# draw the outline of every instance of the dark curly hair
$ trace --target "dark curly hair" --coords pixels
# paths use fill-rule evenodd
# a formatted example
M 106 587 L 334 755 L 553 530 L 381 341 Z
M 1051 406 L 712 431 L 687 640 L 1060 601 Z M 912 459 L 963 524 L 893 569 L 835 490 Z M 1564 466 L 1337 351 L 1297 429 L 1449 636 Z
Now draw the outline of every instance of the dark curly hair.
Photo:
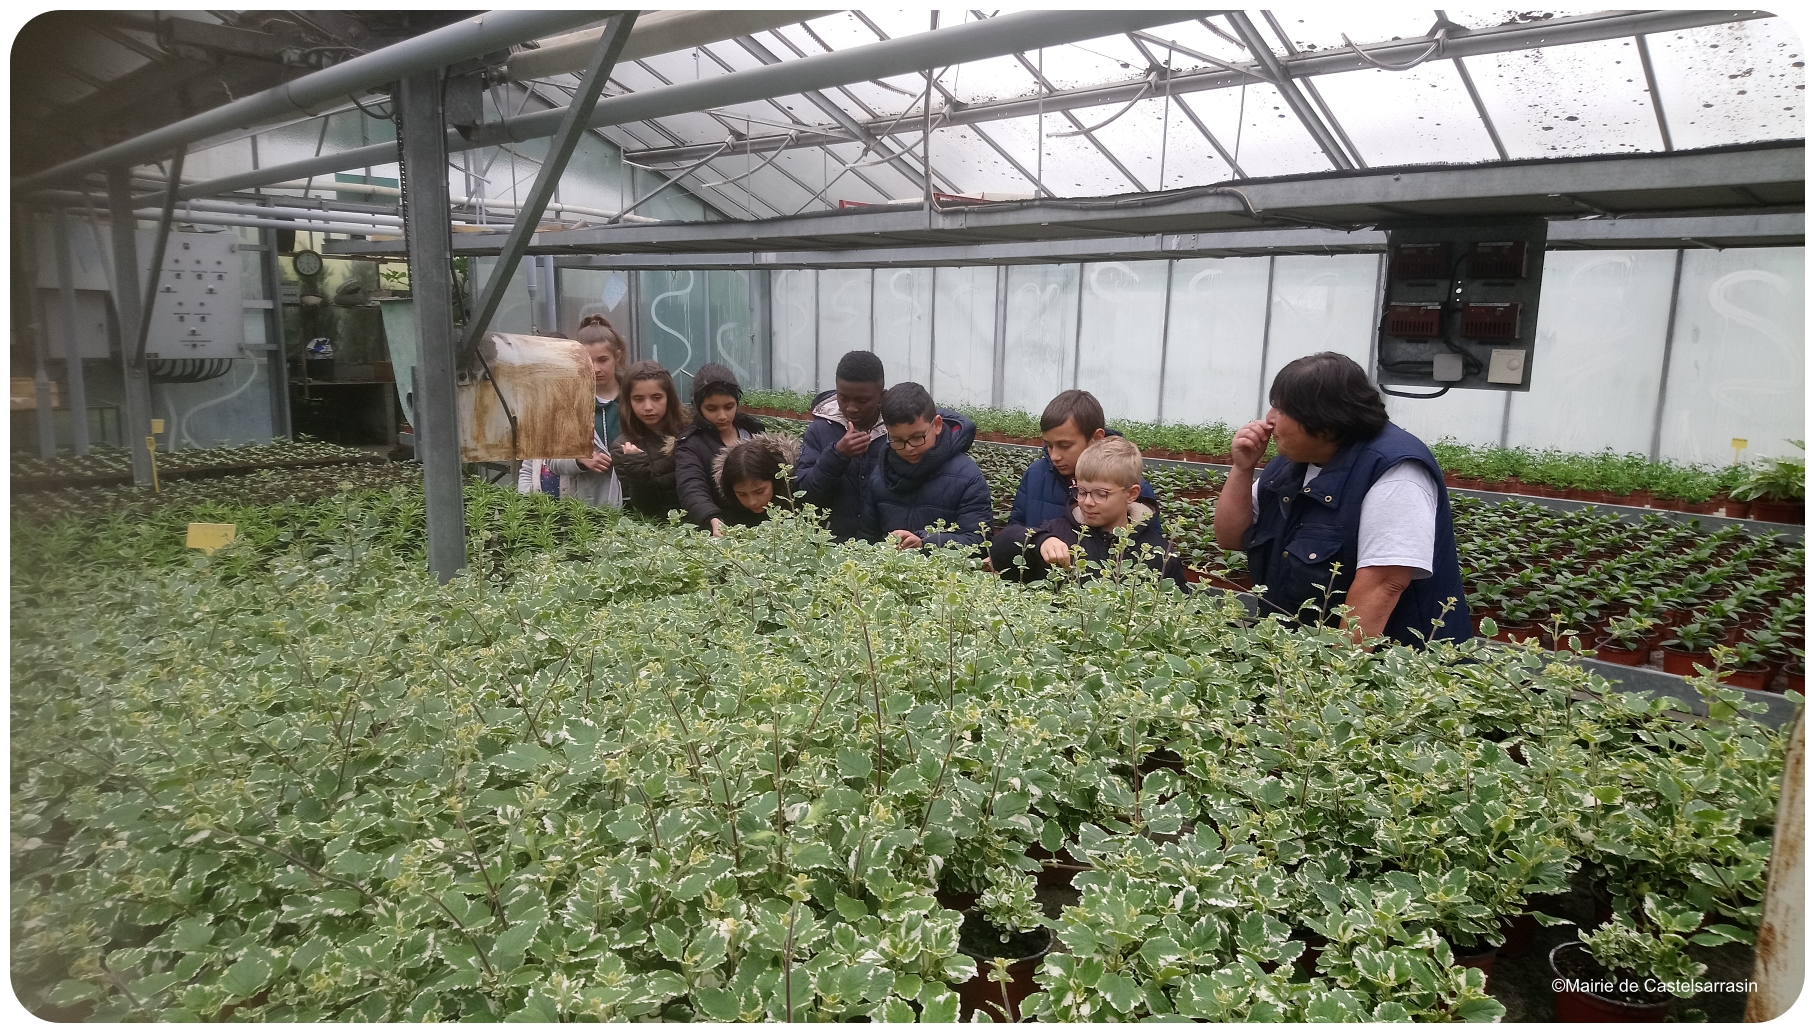
M 1284 366 L 1275 377 L 1269 395 L 1270 404 L 1300 424 L 1307 433 L 1345 445 L 1374 438 L 1386 427 L 1389 417 L 1382 398 L 1360 365 L 1351 358 L 1331 350 L 1296 359 Z

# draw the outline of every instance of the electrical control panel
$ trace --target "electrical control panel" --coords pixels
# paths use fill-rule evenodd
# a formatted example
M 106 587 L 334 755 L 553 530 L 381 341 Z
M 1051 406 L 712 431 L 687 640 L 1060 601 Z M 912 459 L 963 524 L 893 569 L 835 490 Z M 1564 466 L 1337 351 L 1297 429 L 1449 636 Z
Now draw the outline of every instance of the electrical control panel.
M 146 346 L 147 356 L 166 360 L 199 359 L 230 359 L 244 357 L 240 258 L 235 233 L 170 233 L 158 277 Z
M 1384 224 L 1388 237 L 1388 273 L 1378 325 L 1376 372 L 1378 382 L 1384 386 L 1529 391 L 1547 225 L 1543 219 L 1482 220 L 1433 219 Z

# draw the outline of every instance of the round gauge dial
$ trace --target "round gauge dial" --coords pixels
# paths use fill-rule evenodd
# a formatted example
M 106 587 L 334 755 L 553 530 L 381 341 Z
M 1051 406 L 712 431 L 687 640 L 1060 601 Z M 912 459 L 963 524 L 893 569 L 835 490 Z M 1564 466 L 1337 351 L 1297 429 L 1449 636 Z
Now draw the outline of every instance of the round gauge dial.
M 322 257 L 316 252 L 312 250 L 303 250 L 293 255 L 293 264 L 296 272 L 302 276 L 315 276 L 321 272 L 323 264 Z

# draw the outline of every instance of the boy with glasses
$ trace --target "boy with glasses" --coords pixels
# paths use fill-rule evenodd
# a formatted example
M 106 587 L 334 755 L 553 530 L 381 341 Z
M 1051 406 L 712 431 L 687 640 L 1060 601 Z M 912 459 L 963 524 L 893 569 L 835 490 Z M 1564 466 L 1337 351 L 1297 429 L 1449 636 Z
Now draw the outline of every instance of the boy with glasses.
M 975 425 L 966 419 L 955 419 L 937 410 L 929 393 L 919 384 L 906 381 L 883 392 L 880 418 L 887 431 L 888 450 L 872 467 L 865 495 L 859 536 L 872 542 L 890 538 L 901 549 L 954 544 L 974 547 L 986 542 L 992 511 L 988 482 L 978 465 L 966 454 L 975 438 Z M 928 528 L 941 522 L 956 526 L 956 531 L 930 532 Z
M 1161 531 L 1156 506 L 1143 499 L 1141 484 L 1142 456 L 1137 446 L 1121 437 L 1104 437 L 1087 446 L 1077 458 L 1071 510 L 1032 529 L 1013 523 L 995 538 L 991 552 L 992 565 L 1005 579 L 1028 582 L 1042 580 L 1053 567 L 1068 569 L 1082 559 L 1087 576 L 1115 560 L 1144 563 L 1184 590 L 1185 584 L 1183 564 Z M 1125 528 L 1126 542 L 1118 541 Z

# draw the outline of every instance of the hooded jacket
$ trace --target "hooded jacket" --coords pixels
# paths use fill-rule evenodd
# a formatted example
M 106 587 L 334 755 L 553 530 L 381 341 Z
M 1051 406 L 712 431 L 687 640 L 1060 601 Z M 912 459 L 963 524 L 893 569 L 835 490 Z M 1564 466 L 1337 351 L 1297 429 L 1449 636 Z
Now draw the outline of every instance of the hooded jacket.
M 702 416 L 696 416 L 694 423 L 679 437 L 675 450 L 675 482 L 680 506 L 685 509 L 688 521 L 703 529 L 710 530 L 712 518 L 724 519 L 724 502 L 718 493 L 712 473 L 714 460 L 725 447 L 718 429 Z M 734 426 L 753 435 L 763 434 L 766 428 L 760 420 L 740 411 L 734 419 Z
M 742 526 L 753 526 L 765 520 L 769 512 L 778 507 L 793 510 L 795 501 L 793 497 L 798 485 L 786 468 L 798 465 L 801 448 L 799 440 L 785 435 L 764 433 L 722 449 L 713 460 L 713 483 L 723 501 L 720 518 L 724 523 Z M 768 510 L 758 513 L 746 509 L 736 495 L 735 485 L 727 482 L 725 468 L 735 453 L 756 452 L 782 464 L 783 468 L 774 481 L 774 500 Z
M 1072 507 L 1071 492 L 1073 481 L 1059 474 L 1044 451 L 1025 471 L 1016 492 L 1008 519 L 1009 524 L 1038 527 L 1053 519 L 1065 517 Z M 1153 490 L 1143 478 L 1141 482 L 1141 500 L 1157 513 L 1157 504 Z M 1121 436 L 1118 431 L 1106 430 L 1106 436 Z
M 1109 563 L 1116 546 L 1115 532 L 1085 525 L 1080 509 L 1074 505 L 1064 514 L 1033 528 L 1011 523 L 995 537 L 991 550 L 992 566 L 1007 580 L 1036 582 L 1045 578 L 1050 566 L 1040 555 L 1041 547 L 1047 539 L 1057 539 L 1069 547 L 1081 545 L 1085 561 L 1100 566 Z M 1128 547 L 1121 554 L 1128 560 L 1141 559 L 1144 552 L 1151 550 L 1143 562 L 1184 591 L 1186 587 L 1184 567 L 1175 549 L 1163 535 L 1157 505 L 1144 498 L 1130 506 Z M 1025 568 L 1015 565 L 1016 558 L 1025 558 Z
M 801 442 L 795 488 L 805 493 L 806 501 L 827 511 L 829 530 L 841 541 L 859 536 L 865 486 L 872 469 L 882 454 L 889 451 L 886 429 L 880 418 L 870 430 L 871 439 L 868 451 L 858 457 L 846 457 L 837 451 L 836 444 L 849 430 L 850 422 L 837 407 L 836 391 L 827 390 L 814 398 L 812 409 L 812 419 Z
M 643 515 L 662 520 L 670 511 L 681 508 L 676 485 L 676 457 L 678 437 L 664 436 L 656 440 L 639 440 L 633 441 L 641 451 L 633 453 L 624 451 L 624 444 L 633 439 L 627 434 L 612 446 L 613 468 L 618 474 L 627 492 L 626 508 Z
M 866 489 L 858 536 L 869 541 L 880 541 L 893 530 L 911 530 L 930 546 L 949 544 L 976 546 L 987 540 L 992 512 L 988 481 L 968 452 L 975 438 L 976 426 L 966 417 L 941 412 L 946 424 L 918 464 L 909 464 L 885 442 L 882 447 L 887 450 L 872 467 Z M 941 520 L 957 526 L 956 532 L 928 534 L 925 528 Z

